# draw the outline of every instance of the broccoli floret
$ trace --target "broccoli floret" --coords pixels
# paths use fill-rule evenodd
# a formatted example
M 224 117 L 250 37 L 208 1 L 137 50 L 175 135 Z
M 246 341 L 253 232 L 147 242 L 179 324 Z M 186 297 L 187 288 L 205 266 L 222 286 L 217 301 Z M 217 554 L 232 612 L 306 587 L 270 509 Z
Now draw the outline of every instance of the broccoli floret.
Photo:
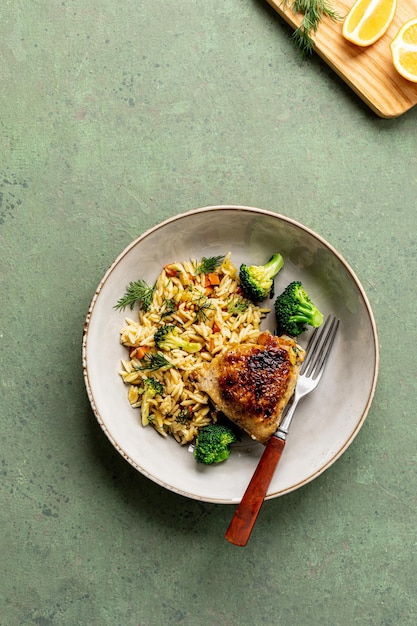
M 259 302 L 265 300 L 268 296 L 272 297 L 273 294 L 274 278 L 284 265 L 284 261 L 282 255 L 278 253 L 272 256 L 266 264 L 262 266 L 250 265 L 248 266 L 244 264 L 241 265 L 239 271 L 240 284 L 243 292 L 246 297 L 254 302 Z
M 182 338 L 179 334 L 179 330 L 175 325 L 169 324 L 165 324 L 156 331 L 154 338 L 155 343 L 158 348 L 168 350 L 179 348 L 189 353 L 194 353 L 199 351 L 202 346 L 196 342 L 190 342 Z
M 323 315 L 311 300 L 300 281 L 292 281 L 276 299 L 274 305 L 275 313 L 279 333 L 287 334 L 294 337 L 299 335 L 306 330 L 306 324 L 317 328 L 323 323 Z
M 210 464 L 222 462 L 228 458 L 230 454 L 230 444 L 236 442 L 237 438 L 234 432 L 226 426 L 217 423 L 204 426 L 199 432 L 195 443 L 194 456 L 197 462 L 204 464 Z
M 159 381 L 152 377 L 144 378 L 144 390 L 142 394 L 141 403 L 141 411 L 142 425 L 145 426 L 149 424 L 150 418 L 150 410 L 151 400 L 157 395 L 162 395 L 164 390 L 163 385 Z

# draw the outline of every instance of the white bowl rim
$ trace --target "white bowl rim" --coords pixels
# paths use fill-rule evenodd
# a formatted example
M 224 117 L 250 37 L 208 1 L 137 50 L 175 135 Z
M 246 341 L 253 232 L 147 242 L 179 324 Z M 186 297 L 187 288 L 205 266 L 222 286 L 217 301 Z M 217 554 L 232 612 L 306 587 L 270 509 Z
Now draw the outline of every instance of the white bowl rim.
M 126 461 L 142 474 L 157 484 L 181 496 L 207 502 L 236 505 L 236 501 L 223 500 L 210 497 L 201 497 L 165 483 L 147 471 L 133 460 L 123 449 L 108 430 L 95 402 L 93 391 L 89 380 L 87 362 L 87 340 L 89 324 L 96 302 L 107 279 L 114 269 L 123 259 L 140 241 L 169 224 L 196 214 L 223 210 L 261 214 L 283 221 L 298 228 L 307 233 L 318 241 L 334 255 L 347 270 L 355 284 L 363 300 L 372 330 L 373 344 L 375 357 L 372 383 L 369 389 L 368 398 L 362 414 L 349 438 L 326 463 L 300 482 L 278 492 L 270 493 L 266 496 L 266 500 L 272 499 L 294 491 L 314 480 L 338 460 L 354 440 L 361 428 L 367 416 L 376 392 L 380 367 L 380 358 L 379 337 L 376 321 L 370 301 L 358 277 L 350 265 L 338 251 L 326 239 L 310 228 L 298 221 L 285 215 L 267 209 L 246 205 L 210 205 L 185 211 L 169 217 L 147 229 L 126 246 L 110 265 L 100 281 L 91 300 L 84 325 L 82 339 L 82 361 L 83 375 L 88 398 L 95 416 L 102 430 L 110 442 Z

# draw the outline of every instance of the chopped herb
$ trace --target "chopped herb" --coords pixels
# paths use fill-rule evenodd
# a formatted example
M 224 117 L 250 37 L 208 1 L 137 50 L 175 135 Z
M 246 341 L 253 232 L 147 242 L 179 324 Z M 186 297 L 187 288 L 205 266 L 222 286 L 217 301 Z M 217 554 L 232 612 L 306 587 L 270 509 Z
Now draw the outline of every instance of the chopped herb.
M 180 424 L 185 424 L 191 421 L 191 420 L 193 416 L 193 412 L 191 407 L 189 407 L 181 410 L 175 418 L 176 422 Z
M 214 271 L 222 262 L 224 258 L 224 254 L 223 256 L 216 256 L 207 258 L 203 257 L 200 263 L 196 267 L 196 275 L 202 274 L 206 274 Z
M 196 321 L 206 321 L 208 318 L 206 311 L 213 308 L 212 305 L 206 296 L 200 295 L 194 302 L 196 307 L 195 311 Z
M 155 286 L 154 284 L 151 288 L 144 280 L 141 279 L 135 282 L 131 282 L 128 286 L 124 295 L 117 303 L 114 308 L 119 309 L 123 309 L 129 306 L 132 310 L 135 303 L 139 301 L 140 308 L 145 311 L 149 309 L 152 299 Z
M 156 353 L 147 353 L 141 361 L 143 364 L 139 366 L 133 367 L 134 371 L 141 371 L 145 370 L 150 371 L 155 371 L 164 368 L 168 369 L 174 366 L 160 351 Z
M 170 315 L 174 312 L 175 312 L 177 308 L 177 304 L 174 298 L 170 298 L 165 300 L 165 309 L 161 312 L 161 317 L 165 317 Z
M 231 300 L 229 304 L 227 310 L 232 315 L 236 315 L 240 313 L 242 313 L 246 311 L 249 305 L 249 301 L 246 298 L 241 297 Z

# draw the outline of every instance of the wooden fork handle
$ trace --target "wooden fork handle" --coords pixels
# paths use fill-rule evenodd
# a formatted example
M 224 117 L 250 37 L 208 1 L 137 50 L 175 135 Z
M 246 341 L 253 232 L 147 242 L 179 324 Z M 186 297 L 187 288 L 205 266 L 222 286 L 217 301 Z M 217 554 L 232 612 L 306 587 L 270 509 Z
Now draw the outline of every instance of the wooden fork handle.
M 280 458 L 285 445 L 285 440 L 272 435 L 269 440 L 262 455 L 257 467 L 241 501 L 236 510 L 226 533 L 225 536 L 228 541 L 238 546 L 245 546 L 248 541 L 260 510 L 264 501 L 268 488 Z

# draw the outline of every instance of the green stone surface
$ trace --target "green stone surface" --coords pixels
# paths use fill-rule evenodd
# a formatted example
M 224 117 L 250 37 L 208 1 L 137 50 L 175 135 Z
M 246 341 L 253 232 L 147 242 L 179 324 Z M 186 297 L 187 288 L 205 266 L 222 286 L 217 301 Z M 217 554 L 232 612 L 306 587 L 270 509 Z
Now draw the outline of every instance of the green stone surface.
M 293 43 L 289 27 L 261 0 L 164 1 L 4 0 L 0 13 L 0 219 L 1 375 L 0 450 L 1 626 L 414 626 L 417 622 L 416 498 L 417 488 L 415 279 L 417 271 L 417 109 L 391 120 L 380 119 L 315 55 L 303 61 Z M 104 272 L 126 245 L 147 228 L 176 213 L 211 204 L 249 204 L 289 216 L 321 234 L 344 256 L 363 284 L 375 312 L 381 345 L 380 379 L 374 401 L 361 432 L 343 456 L 319 478 L 299 490 L 265 504 L 247 547 L 238 549 L 223 538 L 234 508 L 190 500 L 164 490 L 135 471 L 111 446 L 95 420 L 85 391 L 81 363 L 81 338 L 88 305 Z

